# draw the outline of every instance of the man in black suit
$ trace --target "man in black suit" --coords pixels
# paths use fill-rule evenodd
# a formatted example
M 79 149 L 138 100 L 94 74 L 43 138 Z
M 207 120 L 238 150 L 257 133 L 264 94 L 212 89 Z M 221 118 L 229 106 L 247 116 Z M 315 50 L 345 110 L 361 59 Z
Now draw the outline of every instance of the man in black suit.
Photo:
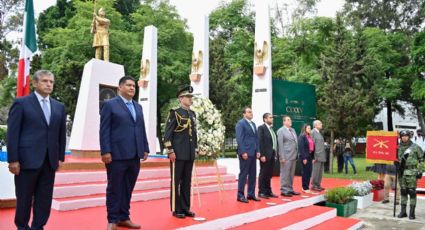
M 177 218 L 194 217 L 196 214 L 190 211 L 190 192 L 191 186 L 192 170 L 196 154 L 197 154 L 197 140 L 196 117 L 195 112 L 189 109 L 192 104 L 193 90 L 192 86 L 183 86 L 178 91 L 177 96 L 180 102 L 180 107 L 176 109 L 172 109 L 169 114 L 166 125 L 164 136 L 164 146 L 167 148 L 169 160 L 170 159 L 172 185 L 170 197 L 172 214 Z
M 146 160 L 149 153 L 149 146 L 147 140 L 142 106 L 132 99 L 135 94 L 135 79 L 129 76 L 124 76 L 119 81 L 119 95 L 107 101 L 103 104 L 101 112 L 100 137 L 101 159 L 105 164 L 107 171 L 107 178 L 108 182 L 106 192 L 107 217 L 108 221 L 107 229 L 117 229 L 117 226 L 135 229 L 139 229 L 141 226 L 131 221 L 129 216 L 130 204 L 132 193 L 137 180 L 140 169 L 140 159 Z
M 15 223 L 17 229 L 42 229 L 47 222 L 50 215 L 55 174 L 56 170 L 60 167 L 64 160 L 66 133 L 66 115 L 64 105 L 49 96 L 53 92 L 54 76 L 50 71 L 44 70 L 38 70 L 33 77 L 33 86 L 36 91 L 25 97 L 18 98 L 14 101 L 9 112 L 7 136 L 9 171 L 15 175 L 16 204 Z M 32 207 L 33 205 L 33 214 L 32 223 L 30 228 L 28 224 L 30 217 Z
M 277 198 L 277 196 L 272 192 L 271 187 L 271 177 L 272 177 L 275 160 L 277 149 L 277 138 L 272 126 L 273 124 L 273 116 L 269 113 L 264 113 L 263 118 L 264 124 L 258 127 L 258 133 L 260 152 L 260 172 L 258 180 L 259 188 L 259 197 L 267 199 L 270 197 Z

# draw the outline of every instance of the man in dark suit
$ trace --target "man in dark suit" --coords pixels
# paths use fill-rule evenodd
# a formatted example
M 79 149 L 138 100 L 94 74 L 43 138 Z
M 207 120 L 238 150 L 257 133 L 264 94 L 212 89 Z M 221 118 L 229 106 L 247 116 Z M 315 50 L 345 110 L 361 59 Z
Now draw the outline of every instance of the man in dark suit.
M 236 129 L 237 151 L 238 156 L 240 165 L 240 171 L 238 181 L 238 188 L 237 201 L 244 203 L 248 203 L 248 200 L 261 201 L 255 195 L 256 173 L 256 159 L 260 158 L 259 145 L 257 133 L 255 123 L 251 121 L 253 117 L 252 111 L 250 107 L 245 107 L 243 110 L 243 118 L 237 122 L 235 129 Z M 248 195 L 246 199 L 244 189 L 246 182 L 248 178 Z
M 192 96 L 193 88 L 190 86 L 183 86 L 178 91 L 177 96 L 180 102 L 180 107 L 176 109 L 172 109 L 169 114 L 166 125 L 164 137 L 164 144 L 168 152 L 168 156 L 170 160 L 172 185 L 170 197 L 171 199 L 171 210 L 176 218 L 194 217 L 196 214 L 190 211 L 190 195 L 192 171 L 194 161 L 197 151 L 197 141 L 196 118 L 195 113 L 189 108 L 192 104 Z
M 101 160 L 105 163 L 107 173 L 107 178 L 108 182 L 106 192 L 106 199 L 108 224 L 107 229 L 115 229 L 119 226 L 128 228 L 139 229 L 140 225 L 132 222 L 129 217 L 129 213 L 131 197 L 140 169 L 140 159 L 146 160 L 149 153 L 149 146 L 147 140 L 142 106 L 132 99 L 135 94 L 135 79 L 129 76 L 124 76 L 119 81 L 119 95 L 105 102 L 102 107 L 101 112 L 100 135 Z
M 54 80 L 54 76 L 50 71 L 44 70 L 38 70 L 33 77 L 33 84 L 35 92 L 27 96 L 16 99 L 13 103 L 9 112 L 7 136 L 9 171 L 15 175 L 15 186 L 17 202 L 16 204 L 15 223 L 18 229 L 42 229 L 47 222 L 50 214 L 55 173 L 64 160 L 66 133 L 66 114 L 64 105 L 49 96 L 53 90 Z M 33 204 L 33 216 L 32 223 L 30 228 L 28 224 L 32 206 Z
M 273 124 L 273 116 L 269 113 L 264 113 L 263 118 L 264 124 L 258 127 L 258 135 L 260 151 L 260 172 L 258 180 L 259 188 L 259 197 L 267 199 L 270 197 L 277 198 L 277 196 L 272 193 L 271 184 L 271 177 L 272 177 L 275 160 L 277 149 L 277 138 L 272 126 Z

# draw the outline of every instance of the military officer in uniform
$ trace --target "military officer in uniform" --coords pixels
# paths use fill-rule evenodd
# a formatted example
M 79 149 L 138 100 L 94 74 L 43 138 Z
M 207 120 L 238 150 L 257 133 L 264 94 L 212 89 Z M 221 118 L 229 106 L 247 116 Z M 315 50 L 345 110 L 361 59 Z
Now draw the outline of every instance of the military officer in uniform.
M 192 96 L 193 88 L 190 86 L 183 86 L 178 91 L 177 96 L 180 102 L 180 108 L 170 110 L 170 111 L 166 125 L 164 137 L 164 145 L 167 150 L 171 165 L 171 210 L 176 218 L 194 217 L 196 214 L 190 211 L 190 195 L 192 171 L 195 155 L 197 152 L 197 141 L 196 120 L 195 113 L 189 108 L 192 104 Z
M 410 132 L 405 130 L 400 132 L 400 137 L 401 141 L 398 150 L 398 157 L 399 165 L 398 170 L 400 177 L 401 208 L 401 212 L 399 213 L 398 218 L 407 217 L 406 208 L 408 199 L 408 195 L 410 198 L 410 208 L 409 219 L 415 219 L 416 194 L 417 180 L 421 178 L 424 170 L 424 161 L 423 154 L 420 147 L 414 143 L 410 139 Z

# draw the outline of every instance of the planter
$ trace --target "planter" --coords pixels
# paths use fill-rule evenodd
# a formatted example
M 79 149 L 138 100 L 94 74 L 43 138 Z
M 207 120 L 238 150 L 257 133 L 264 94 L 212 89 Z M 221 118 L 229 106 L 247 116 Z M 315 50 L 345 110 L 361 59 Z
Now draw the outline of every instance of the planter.
M 354 200 L 355 198 L 357 201 L 357 208 L 359 209 L 363 209 L 368 207 L 372 205 L 373 203 L 373 193 L 370 193 L 364 196 L 354 196 Z
M 357 200 L 355 199 L 353 199 L 344 204 L 338 204 L 327 202 L 326 201 L 326 206 L 328 207 L 332 207 L 337 209 L 337 216 L 343 217 L 347 217 L 357 212 Z
M 384 200 L 384 190 L 382 189 L 378 190 L 372 190 L 373 196 L 373 201 L 378 202 Z

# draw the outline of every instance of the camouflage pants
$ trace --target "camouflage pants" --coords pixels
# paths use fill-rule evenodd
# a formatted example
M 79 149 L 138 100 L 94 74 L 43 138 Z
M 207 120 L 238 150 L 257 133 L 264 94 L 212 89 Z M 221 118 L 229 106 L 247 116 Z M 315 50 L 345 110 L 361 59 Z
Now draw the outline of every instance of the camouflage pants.
M 416 176 L 410 176 L 404 175 L 404 176 L 400 178 L 401 201 L 401 205 L 407 205 L 408 199 L 408 194 L 410 197 L 410 205 L 416 205 L 416 193 L 417 181 Z

